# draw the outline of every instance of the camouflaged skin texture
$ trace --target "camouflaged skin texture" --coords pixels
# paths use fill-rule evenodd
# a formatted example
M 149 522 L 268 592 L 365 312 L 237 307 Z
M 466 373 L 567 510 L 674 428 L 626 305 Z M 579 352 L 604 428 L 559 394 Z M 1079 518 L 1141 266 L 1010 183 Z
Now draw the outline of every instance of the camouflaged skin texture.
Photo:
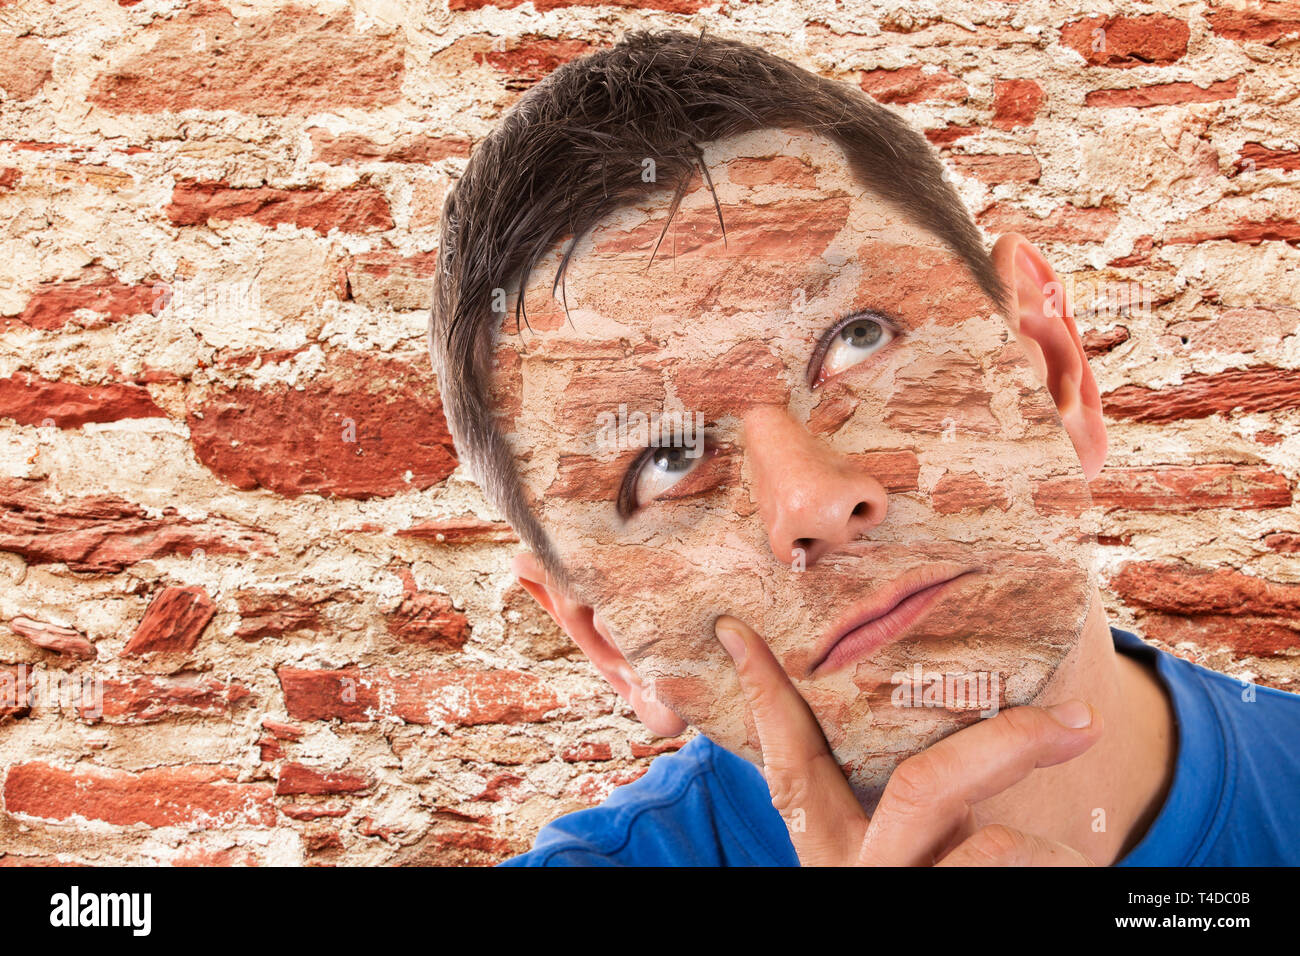
M 595 608 L 613 640 L 659 699 L 718 744 L 761 765 L 761 751 L 729 657 L 714 637 L 714 620 L 723 613 L 739 616 L 763 636 L 811 708 L 859 797 L 873 800 L 899 761 L 996 708 L 1031 702 L 1079 639 L 1095 582 L 1091 501 L 1078 455 L 1025 349 L 960 259 L 938 240 L 858 185 L 838 144 L 807 132 L 766 130 L 714 143 L 704 151 L 726 227 L 725 243 L 712 197 L 703 182 L 692 185 L 650 265 L 671 199 L 667 188 L 611 217 L 579 242 L 563 286 L 569 314 L 550 293 L 559 252 L 538 266 L 525 291 L 529 327 L 516 332 L 513 297 L 500 333 L 492 390 L 499 423 L 520 460 L 526 493 L 572 574 L 576 596 Z M 810 673 L 848 607 L 899 576 L 927 567 L 948 575 L 962 571 L 899 639 L 829 672 Z M 703 416 L 707 443 L 680 480 L 624 518 L 616 501 L 643 446 L 610 447 L 608 423 L 621 414 Z M 869 356 L 813 386 L 817 344 L 842 318 L 868 308 L 886 315 L 898 333 Z M 790 541 L 805 537 L 790 510 L 810 506 L 809 495 L 863 504 L 849 540 L 828 548 L 809 541 L 801 562 Z M 930 695 L 930 706 L 898 706 L 899 673 L 979 677 L 993 700 Z

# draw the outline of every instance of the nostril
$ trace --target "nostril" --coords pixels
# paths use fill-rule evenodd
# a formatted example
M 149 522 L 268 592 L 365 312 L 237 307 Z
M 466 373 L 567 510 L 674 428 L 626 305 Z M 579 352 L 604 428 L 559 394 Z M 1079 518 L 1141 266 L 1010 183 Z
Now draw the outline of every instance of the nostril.
M 805 553 L 805 554 L 813 547 L 813 539 L 809 538 L 799 538 L 794 541 L 794 548 Z
M 866 515 L 869 509 L 869 506 L 867 502 L 859 502 L 852 511 L 852 515 L 855 517 L 862 517 Z

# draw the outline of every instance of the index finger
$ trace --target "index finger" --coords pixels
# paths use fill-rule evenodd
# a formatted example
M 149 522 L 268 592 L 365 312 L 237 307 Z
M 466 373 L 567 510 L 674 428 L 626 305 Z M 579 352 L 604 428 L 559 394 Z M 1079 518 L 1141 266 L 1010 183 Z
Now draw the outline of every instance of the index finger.
M 815 716 L 763 639 L 741 620 L 724 614 L 715 621 L 715 633 L 736 664 L 738 678 L 755 725 L 763 756 L 764 771 L 774 806 L 785 821 L 798 856 L 804 865 L 842 865 L 851 860 L 861 842 L 868 820 L 834 756 Z

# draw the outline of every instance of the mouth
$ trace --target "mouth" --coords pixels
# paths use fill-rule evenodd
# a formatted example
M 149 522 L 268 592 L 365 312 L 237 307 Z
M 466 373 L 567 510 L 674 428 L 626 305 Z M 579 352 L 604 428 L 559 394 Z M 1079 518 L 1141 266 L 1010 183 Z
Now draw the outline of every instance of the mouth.
M 849 608 L 832 627 L 819 645 L 821 650 L 808 674 L 810 678 L 822 677 L 870 654 L 879 648 L 900 638 L 956 580 L 981 569 L 952 564 L 936 564 L 913 570 L 878 589 Z

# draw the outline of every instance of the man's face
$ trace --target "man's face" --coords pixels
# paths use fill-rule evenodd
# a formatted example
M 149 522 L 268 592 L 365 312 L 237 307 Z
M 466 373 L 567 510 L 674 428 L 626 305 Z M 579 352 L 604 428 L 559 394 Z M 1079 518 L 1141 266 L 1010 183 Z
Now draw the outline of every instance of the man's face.
M 899 761 L 993 709 L 1032 701 L 1080 636 L 1093 584 L 1092 533 L 1079 527 L 1090 500 L 1079 460 L 1050 397 L 1016 337 L 957 255 L 861 187 L 834 141 L 806 133 L 768 130 L 714 143 L 705 154 L 727 230 L 724 244 L 712 195 L 702 183 L 688 191 L 651 266 L 648 261 L 669 212 L 668 189 L 606 220 L 577 246 L 564 283 L 570 319 L 550 293 L 556 256 L 536 270 L 526 292 L 530 330 L 516 334 L 512 308 L 503 326 L 492 392 L 500 426 L 517 453 L 527 496 L 572 576 L 576 598 L 594 607 L 601 627 L 660 701 L 725 748 L 758 763 L 760 750 L 729 658 L 713 634 L 721 613 L 742 618 L 764 637 L 810 707 L 859 796 L 873 798 Z

